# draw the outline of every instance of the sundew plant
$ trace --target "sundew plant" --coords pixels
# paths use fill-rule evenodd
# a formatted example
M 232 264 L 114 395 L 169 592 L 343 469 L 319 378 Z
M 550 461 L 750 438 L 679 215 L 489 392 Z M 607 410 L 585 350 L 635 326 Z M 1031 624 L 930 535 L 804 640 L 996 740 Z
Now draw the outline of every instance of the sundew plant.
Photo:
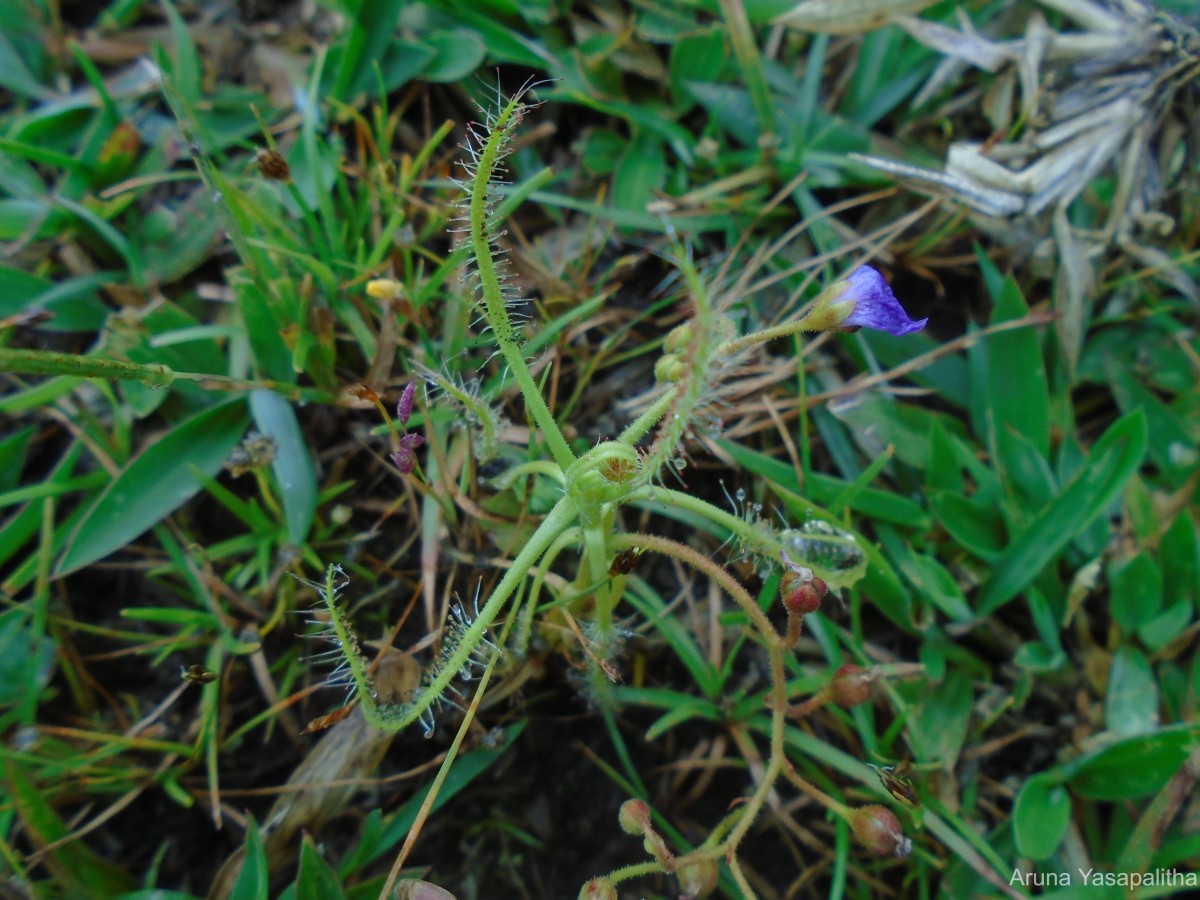
M 646 803 L 634 800 L 622 807 L 620 827 L 643 838 L 653 859 L 589 881 L 580 897 L 609 897 L 621 881 L 653 871 L 676 873 L 686 896 L 704 896 L 716 885 L 718 861 L 725 861 L 744 896 L 755 894 L 738 865 L 737 850 L 785 769 L 783 738 L 788 715 L 803 715 L 806 708 L 789 706 L 784 658 L 800 641 L 804 616 L 816 611 L 830 590 L 850 586 L 861 576 L 865 558 L 854 537 L 817 518 L 790 529 L 753 513 L 721 508 L 678 488 L 687 462 L 683 447 L 690 430 L 719 414 L 723 381 L 750 347 L 795 333 L 871 328 L 899 336 L 924 328 L 927 320 L 911 321 L 878 270 L 864 264 L 826 288 L 796 320 L 740 335 L 729 310 L 738 295 L 725 292 L 697 268 L 683 247 L 677 245 L 671 262 L 680 272 L 681 301 L 689 317 L 666 336 L 654 372 L 661 388 L 656 398 L 614 438 L 599 440 L 581 452 L 574 451 L 551 412 L 526 358 L 527 335 L 517 314 L 523 301 L 508 288 L 498 238 L 503 225 L 496 213 L 497 188 L 516 131 L 531 108 L 525 89 L 487 115 L 486 128 L 471 142 L 463 180 L 462 233 L 470 258 L 467 278 L 482 327 L 493 342 L 507 374 L 518 386 L 546 457 L 521 463 L 495 477 L 499 485 L 527 476 L 550 479 L 560 495 L 489 594 L 455 608 L 436 660 L 405 700 L 382 702 L 341 601 L 342 571 L 332 564 L 321 592 L 329 617 L 327 636 L 341 651 L 337 676 L 350 685 L 368 723 L 389 733 L 417 725 L 428 735 L 436 728 L 440 707 L 498 662 L 502 654 L 524 654 L 547 570 L 565 549 L 579 548 L 580 565 L 570 606 L 580 620 L 590 666 L 586 689 L 593 703 L 604 703 L 626 631 L 619 623 L 623 578 L 632 557 L 645 553 L 670 557 L 714 580 L 735 602 L 769 657 L 771 725 L 769 759 L 753 795 L 715 826 L 704 845 L 678 856 L 655 831 Z M 698 517 L 731 534 L 731 553 L 781 571 L 779 597 L 786 623 L 778 628 L 742 584 L 716 561 L 680 541 L 654 534 L 617 530 L 617 510 L 633 503 Z M 788 769 L 787 777 L 844 819 L 871 851 L 904 857 L 912 848 L 894 813 L 878 804 L 848 809 Z M 851 665 L 839 671 L 829 695 L 848 706 L 867 700 L 871 677 Z M 485 422 L 498 416 L 480 399 L 431 372 L 429 384 L 445 387 L 445 397 L 468 405 L 472 419 Z M 400 434 L 392 460 L 405 475 L 415 472 L 414 434 Z M 373 295 L 398 297 L 401 285 L 385 278 L 367 285 Z M 411 384 L 398 402 L 396 421 L 405 426 L 413 409 Z
M 802 0 L 618 3 L 607 0 L 340 0 L 219 3 L 13 1 L 0 22 L 0 896 L 65 900 L 396 900 L 967 897 L 1194 892 L 1200 872 L 1200 117 L 1200 10 L 1194 0 Z

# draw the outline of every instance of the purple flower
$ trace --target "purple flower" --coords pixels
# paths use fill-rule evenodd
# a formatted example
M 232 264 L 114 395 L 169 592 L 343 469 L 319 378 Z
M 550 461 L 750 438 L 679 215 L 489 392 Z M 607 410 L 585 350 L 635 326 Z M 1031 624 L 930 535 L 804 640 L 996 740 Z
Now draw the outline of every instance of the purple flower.
M 401 426 L 405 426 L 412 414 L 415 396 L 415 382 L 411 381 L 404 388 L 397 404 L 396 411 L 397 418 Z
M 390 458 L 404 476 L 414 471 L 417 461 L 414 451 L 424 444 L 424 439 L 420 434 L 410 433 L 402 435 L 399 439 L 399 448 L 390 454 Z
M 886 332 L 895 336 L 905 335 L 923 329 L 929 319 L 912 320 L 898 302 L 891 288 L 877 270 L 869 266 L 864 265 L 857 268 L 831 288 L 841 288 L 839 293 L 831 298 L 837 312 L 847 303 L 851 306 L 838 323 L 840 327 L 865 327 Z

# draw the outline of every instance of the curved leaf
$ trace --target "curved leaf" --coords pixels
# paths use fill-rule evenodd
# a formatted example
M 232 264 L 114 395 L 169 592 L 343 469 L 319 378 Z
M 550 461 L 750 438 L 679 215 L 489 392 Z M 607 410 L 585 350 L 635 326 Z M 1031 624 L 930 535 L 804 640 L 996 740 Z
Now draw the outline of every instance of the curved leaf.
M 109 555 L 151 528 L 190 499 L 202 486 L 196 472 L 211 477 L 216 473 L 245 431 L 247 420 L 244 403 L 240 399 L 204 411 L 181 423 L 130 461 L 84 515 L 56 568 L 56 576 L 61 577 Z
M 1044 568 L 1056 558 L 1068 544 L 1115 500 L 1141 464 L 1147 450 L 1147 428 L 1145 416 L 1139 411 L 1125 416 L 1112 425 L 1092 447 L 1087 459 L 1068 485 L 1046 506 L 1015 539 L 993 565 L 993 573 L 981 590 L 978 605 L 978 615 L 984 618 L 1009 601 L 1034 580 Z
M 261 433 L 275 439 L 277 447 L 272 469 L 281 491 L 289 541 L 296 546 L 302 544 L 306 538 L 314 517 L 317 503 L 317 484 L 315 470 L 306 444 L 291 404 L 277 393 L 259 388 L 251 393 L 250 406 L 256 426 Z

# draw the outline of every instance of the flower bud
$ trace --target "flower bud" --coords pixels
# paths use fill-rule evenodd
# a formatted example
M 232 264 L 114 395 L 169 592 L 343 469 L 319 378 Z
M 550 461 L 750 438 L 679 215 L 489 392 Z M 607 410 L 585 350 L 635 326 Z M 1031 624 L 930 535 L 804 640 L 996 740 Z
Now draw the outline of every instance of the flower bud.
M 445 889 L 426 881 L 407 879 L 397 885 L 393 894 L 394 900 L 455 900 L 454 895 Z
M 880 805 L 870 805 L 850 811 L 848 822 L 856 837 L 862 845 L 875 855 L 905 858 L 912 852 L 912 841 L 904 835 L 897 816 L 889 809 Z
M 872 674 L 858 665 L 847 664 L 840 667 L 835 673 L 829 687 L 830 698 L 841 707 L 853 707 L 869 701 L 871 694 Z
M 715 860 L 709 859 L 701 859 L 687 862 L 682 862 L 679 866 L 676 873 L 680 883 L 683 897 L 689 900 L 698 900 L 709 896 L 717 885 L 719 874 L 718 866 Z
M 415 382 L 409 381 L 403 390 L 396 407 L 396 415 L 400 425 L 405 426 L 409 420 L 412 414 L 415 397 Z
M 620 826 L 625 833 L 632 835 L 641 835 L 650 825 L 650 811 L 648 805 L 643 800 L 633 799 L 625 802 L 620 809 L 619 818 Z
M 686 366 L 682 359 L 674 354 L 667 354 L 658 360 L 653 371 L 657 381 L 675 383 L 682 379 L 686 371 Z
M 618 895 L 615 887 L 607 877 L 596 877 L 587 882 L 580 891 L 579 900 L 617 900 Z
M 260 149 L 256 154 L 255 160 L 262 175 L 267 179 L 287 182 L 291 180 L 290 166 L 287 161 L 278 151 L 269 149 Z
M 663 349 L 665 354 L 675 354 L 684 348 L 691 342 L 693 334 L 691 322 L 674 327 L 664 338 Z
M 369 281 L 366 286 L 366 294 L 374 299 L 389 300 L 395 300 L 403 295 L 403 285 L 398 281 L 392 278 L 383 278 Z
M 781 599 L 789 614 L 801 616 L 817 611 L 828 590 L 824 581 L 812 574 L 811 570 L 799 565 L 784 572 L 780 588 Z

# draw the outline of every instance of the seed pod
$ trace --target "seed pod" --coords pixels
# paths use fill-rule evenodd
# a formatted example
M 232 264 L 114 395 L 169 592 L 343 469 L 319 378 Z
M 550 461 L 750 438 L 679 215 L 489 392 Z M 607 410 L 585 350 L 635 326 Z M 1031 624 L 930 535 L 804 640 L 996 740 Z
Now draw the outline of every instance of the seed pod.
M 260 172 L 266 179 L 281 181 L 290 181 L 290 167 L 286 159 L 278 151 L 267 149 L 260 149 L 254 157 Z
M 848 822 L 856 837 L 870 852 L 878 856 L 893 856 L 905 859 L 912 851 L 912 842 L 904 834 L 897 816 L 889 809 L 880 805 L 869 805 L 851 811 Z
M 841 667 L 836 671 L 829 687 L 830 695 L 834 702 L 843 707 L 854 707 L 870 700 L 873 678 L 870 672 L 856 665 L 849 664 Z
M 619 818 L 620 826 L 625 833 L 633 835 L 640 835 L 650 824 L 650 813 L 648 805 L 643 800 L 633 799 L 625 802 L 620 809 Z
M 813 575 L 809 569 L 798 566 L 784 572 L 780 588 L 781 599 L 789 614 L 802 616 L 816 611 L 828 590 L 824 581 Z
M 676 872 L 682 891 L 682 896 L 691 900 L 699 900 L 708 896 L 715 890 L 719 876 L 719 870 L 716 861 L 711 859 L 701 859 L 693 861 L 681 863 Z
M 607 877 L 597 877 L 587 882 L 580 891 L 579 900 L 617 900 L 618 895 L 615 887 Z
M 675 383 L 682 379 L 686 371 L 686 365 L 680 357 L 674 354 L 667 354 L 659 359 L 655 365 L 654 373 L 657 380 L 661 382 Z

